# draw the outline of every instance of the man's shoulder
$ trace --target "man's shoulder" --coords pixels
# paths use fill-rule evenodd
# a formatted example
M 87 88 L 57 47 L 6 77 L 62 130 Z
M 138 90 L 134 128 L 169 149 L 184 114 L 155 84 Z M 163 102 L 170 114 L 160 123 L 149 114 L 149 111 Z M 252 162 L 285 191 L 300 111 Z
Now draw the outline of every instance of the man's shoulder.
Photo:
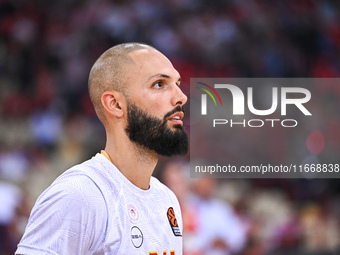
M 68 169 L 55 180 L 52 185 L 63 183 L 68 183 L 76 186 L 84 184 L 83 180 L 91 180 L 95 184 L 98 182 L 104 181 L 107 179 L 105 175 L 107 174 L 106 167 L 107 169 L 107 163 L 103 159 L 99 153 L 92 158 L 74 166 Z M 84 183 L 87 184 L 87 182 Z
M 150 185 L 153 186 L 153 190 L 161 196 L 165 198 L 167 197 L 171 200 L 173 200 L 177 202 L 177 198 L 173 191 L 164 184 L 161 182 L 156 178 L 152 176 L 150 181 Z
M 55 180 L 53 182 L 42 194 L 39 199 L 52 196 L 56 194 L 65 197 L 81 199 L 88 200 L 88 197 L 101 197 L 104 189 L 108 189 L 107 178 L 105 178 L 105 162 L 103 163 L 98 155 L 97 155 L 84 162 L 74 166 L 68 169 Z
M 172 192 L 169 188 L 156 178 L 157 177 L 151 176 L 150 182 L 150 186 L 153 186 L 153 189 L 160 191 L 168 192 Z

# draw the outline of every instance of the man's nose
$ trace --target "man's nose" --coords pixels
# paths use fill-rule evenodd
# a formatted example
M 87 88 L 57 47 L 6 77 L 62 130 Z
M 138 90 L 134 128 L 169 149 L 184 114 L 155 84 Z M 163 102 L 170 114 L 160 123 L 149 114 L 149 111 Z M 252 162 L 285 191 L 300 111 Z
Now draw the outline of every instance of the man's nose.
M 172 100 L 172 104 L 175 106 L 177 105 L 181 105 L 181 106 L 185 104 L 187 101 L 187 97 L 182 91 L 178 85 L 175 85 L 174 94 L 175 92 L 175 94 Z

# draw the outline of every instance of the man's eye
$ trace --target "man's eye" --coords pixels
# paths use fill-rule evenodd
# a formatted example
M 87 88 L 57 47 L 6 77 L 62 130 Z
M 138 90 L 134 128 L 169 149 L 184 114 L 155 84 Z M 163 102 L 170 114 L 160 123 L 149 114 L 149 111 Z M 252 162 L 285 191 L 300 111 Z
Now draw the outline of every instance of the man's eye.
M 157 81 L 159 82 L 155 82 L 153 85 L 153 87 L 158 88 L 162 88 L 164 85 L 165 84 L 161 81 Z

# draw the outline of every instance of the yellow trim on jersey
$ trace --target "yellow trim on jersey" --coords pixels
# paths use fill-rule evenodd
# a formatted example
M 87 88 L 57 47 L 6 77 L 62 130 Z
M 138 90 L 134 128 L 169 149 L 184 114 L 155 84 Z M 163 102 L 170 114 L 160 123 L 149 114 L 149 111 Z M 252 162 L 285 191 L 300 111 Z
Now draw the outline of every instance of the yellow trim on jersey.
M 101 150 L 101 154 L 105 156 L 111 163 L 113 163 L 110 156 L 109 155 L 105 150 Z

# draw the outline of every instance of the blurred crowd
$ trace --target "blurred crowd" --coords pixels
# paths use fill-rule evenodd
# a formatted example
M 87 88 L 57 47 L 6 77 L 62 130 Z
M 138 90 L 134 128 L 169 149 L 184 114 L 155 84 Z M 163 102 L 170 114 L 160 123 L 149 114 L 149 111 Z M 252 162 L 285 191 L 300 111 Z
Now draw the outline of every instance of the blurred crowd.
M 189 94 L 189 77 L 340 77 L 340 2 L 328 0 L 289 0 L 283 1 L 261 0 L 162 0 L 100 0 L 96 1 L 84 0 L 1 0 L 0 5 L 0 233 L 0 255 L 12 254 L 24 230 L 29 213 L 38 195 L 65 169 L 90 157 L 104 147 L 104 130 L 96 117 L 87 92 L 87 81 L 90 68 L 101 53 L 115 44 L 130 41 L 138 41 L 151 44 L 168 56 L 182 76 L 184 93 Z M 187 164 L 189 157 L 184 157 L 178 163 L 162 159 L 155 173 L 179 196 L 183 211 L 185 255 L 242 254 L 246 255 L 315 254 L 340 254 L 340 180 L 316 179 L 266 179 L 240 180 L 189 179 Z M 340 87 L 324 88 L 320 96 L 320 102 L 340 102 Z M 334 148 L 340 150 L 340 116 L 328 126 Z M 278 140 L 286 139 L 288 143 L 295 143 L 287 137 L 276 134 L 268 134 Z M 340 152 L 335 152 L 331 159 L 340 159 Z

